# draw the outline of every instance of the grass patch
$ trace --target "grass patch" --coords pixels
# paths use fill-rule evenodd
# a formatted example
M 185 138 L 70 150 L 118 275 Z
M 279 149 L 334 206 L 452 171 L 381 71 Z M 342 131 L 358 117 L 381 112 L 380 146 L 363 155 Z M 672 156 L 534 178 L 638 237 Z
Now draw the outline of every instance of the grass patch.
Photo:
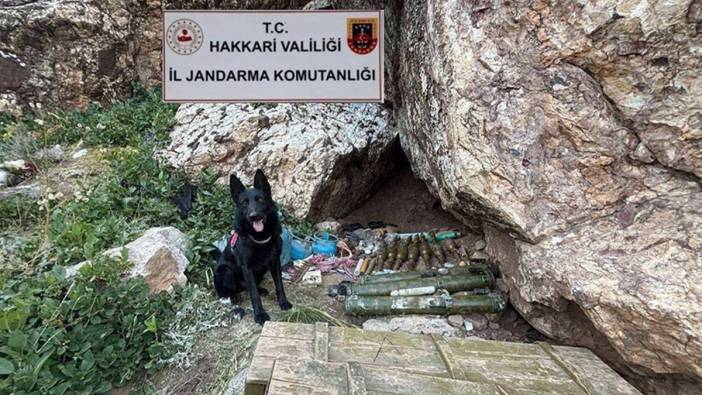
M 20 194 L 4 199 L 0 200 L 0 229 L 26 229 L 30 228 L 36 224 L 42 216 L 41 210 L 35 199 Z
M 155 362 L 163 352 L 162 327 L 172 321 L 174 313 L 166 295 L 153 296 L 148 294 L 148 287 L 140 277 L 121 281 L 118 276 L 128 263 L 124 260 L 114 260 L 103 257 L 95 260 L 93 265 L 87 265 L 75 279 L 67 280 L 61 266 L 55 266 L 52 270 L 35 276 L 22 278 L 2 278 L 3 291 L 0 303 L 0 350 L 0 390 L 12 393 L 41 393 L 52 394 L 75 393 L 103 393 L 110 390 L 114 384 L 121 385 L 141 374 L 157 368 Z
M 60 110 L 44 112 L 42 124 L 35 132 L 38 140 L 50 146 L 54 144 L 71 144 L 81 141 L 90 146 L 104 145 L 117 146 L 138 146 L 144 141 L 151 141 L 157 143 L 162 143 L 168 140 L 168 128 L 173 125 L 176 106 L 162 103 L 160 90 L 146 90 L 138 86 L 134 88 L 133 97 L 127 100 L 114 103 L 107 108 L 94 104 L 84 111 L 64 111 Z
M 168 129 L 174 122 L 175 106 L 161 103 L 159 90 L 139 90 L 134 98 L 105 107 L 93 106 L 83 111 L 47 111 L 25 119 L 2 118 L 0 124 L 0 147 L 9 159 L 16 159 L 57 143 L 64 145 L 81 142 L 108 164 L 102 173 L 89 177 L 75 195 L 57 198 L 46 193 L 39 203 L 23 195 L 0 201 L 0 261 L 0 359 L 0 393 L 103 393 L 132 380 L 141 379 L 165 364 L 187 362 L 188 342 L 177 336 L 187 335 L 192 338 L 208 324 L 221 323 L 223 311 L 211 291 L 208 281 L 211 277 L 210 243 L 228 231 L 232 223 L 233 209 L 227 188 L 218 184 L 213 174 L 205 172 L 195 182 L 198 188 L 194 205 L 187 218 L 181 218 L 174 202 L 190 179 L 183 174 L 159 163 L 153 154 L 167 143 Z M 142 278 L 122 280 L 119 275 L 128 263 L 125 258 L 115 261 L 100 255 L 105 249 L 126 244 L 150 227 L 171 225 L 183 231 L 190 237 L 188 277 L 191 285 L 170 295 L 150 295 Z M 64 267 L 89 259 L 93 261 L 74 279 L 66 279 Z

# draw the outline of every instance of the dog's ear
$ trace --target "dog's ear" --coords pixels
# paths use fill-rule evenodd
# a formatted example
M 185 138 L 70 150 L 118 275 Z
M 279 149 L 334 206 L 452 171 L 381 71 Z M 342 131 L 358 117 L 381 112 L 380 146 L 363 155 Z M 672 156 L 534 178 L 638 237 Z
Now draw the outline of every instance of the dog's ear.
M 241 181 L 233 174 L 230 177 L 229 183 L 231 195 L 235 203 L 238 203 L 238 197 L 241 192 L 245 189 L 245 187 Z
M 254 181 L 254 187 L 263 191 L 270 197 L 272 197 L 270 185 L 266 177 L 261 169 L 258 169 L 255 174 Z

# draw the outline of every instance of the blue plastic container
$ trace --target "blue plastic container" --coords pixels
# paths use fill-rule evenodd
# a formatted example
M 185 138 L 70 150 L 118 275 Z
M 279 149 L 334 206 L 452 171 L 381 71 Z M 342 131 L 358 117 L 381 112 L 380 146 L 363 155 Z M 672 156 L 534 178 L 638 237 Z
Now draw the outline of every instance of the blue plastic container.
M 294 260 L 300 260 L 306 258 L 312 254 L 312 250 L 308 243 L 304 241 L 294 238 L 291 242 L 291 258 Z
M 330 236 L 329 232 L 324 232 L 321 237 L 317 237 L 312 244 L 312 253 L 321 255 L 332 256 L 336 254 L 337 247 L 336 246 L 337 241 L 336 238 Z

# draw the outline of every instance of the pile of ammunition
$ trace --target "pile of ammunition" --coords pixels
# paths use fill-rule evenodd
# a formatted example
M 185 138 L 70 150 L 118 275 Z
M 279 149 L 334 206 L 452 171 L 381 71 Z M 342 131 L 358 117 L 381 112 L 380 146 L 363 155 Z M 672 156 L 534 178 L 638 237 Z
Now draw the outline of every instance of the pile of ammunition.
M 440 238 L 433 231 L 428 233 L 405 236 L 397 235 L 391 236 L 387 244 L 385 239 L 381 239 L 376 253 L 368 257 L 364 257 L 357 267 L 356 274 L 359 275 L 363 274 L 367 275 L 380 272 L 397 271 L 403 272 L 436 268 L 446 266 L 466 266 L 467 254 L 464 249 L 459 249 L 452 237 L 460 235 L 456 232 L 442 232 L 450 235 Z
M 389 233 L 356 235 L 358 241 L 357 256 L 358 262 L 354 271 L 356 282 L 345 281 L 329 289 L 329 296 L 345 295 L 345 308 L 347 313 L 357 315 L 398 314 L 447 314 L 476 312 L 493 313 L 502 311 L 506 305 L 505 299 L 499 294 L 491 291 L 495 283 L 496 270 L 483 259 L 470 259 L 464 245 L 458 246 L 454 238 L 462 235 L 453 231 L 439 233 L 431 232 L 408 234 Z
M 493 313 L 503 311 L 507 303 L 502 296 L 489 290 L 495 283 L 494 273 L 489 265 L 482 264 L 465 267 L 455 267 L 442 274 L 437 271 L 394 273 L 365 277 L 355 283 L 342 283 L 333 291 L 337 294 L 347 295 L 345 307 L 347 313 L 357 315 L 398 314 L 449 314 L 475 312 Z M 460 291 L 472 291 L 472 295 L 449 295 Z

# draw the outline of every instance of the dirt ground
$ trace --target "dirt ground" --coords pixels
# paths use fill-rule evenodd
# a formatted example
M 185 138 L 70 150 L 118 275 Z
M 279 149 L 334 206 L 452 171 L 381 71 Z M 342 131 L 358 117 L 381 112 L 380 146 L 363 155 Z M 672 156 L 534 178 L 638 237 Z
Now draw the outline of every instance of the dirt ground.
M 438 199 L 431 195 L 425 184 L 414 176 L 407 162 L 403 159 L 396 170 L 362 206 L 356 209 L 339 221 L 343 224 L 359 223 L 366 226 L 369 221 L 381 221 L 397 225 L 400 231 L 407 232 L 424 231 L 434 229 L 440 230 L 453 229 L 465 231 L 465 226 L 450 214 L 443 210 Z

